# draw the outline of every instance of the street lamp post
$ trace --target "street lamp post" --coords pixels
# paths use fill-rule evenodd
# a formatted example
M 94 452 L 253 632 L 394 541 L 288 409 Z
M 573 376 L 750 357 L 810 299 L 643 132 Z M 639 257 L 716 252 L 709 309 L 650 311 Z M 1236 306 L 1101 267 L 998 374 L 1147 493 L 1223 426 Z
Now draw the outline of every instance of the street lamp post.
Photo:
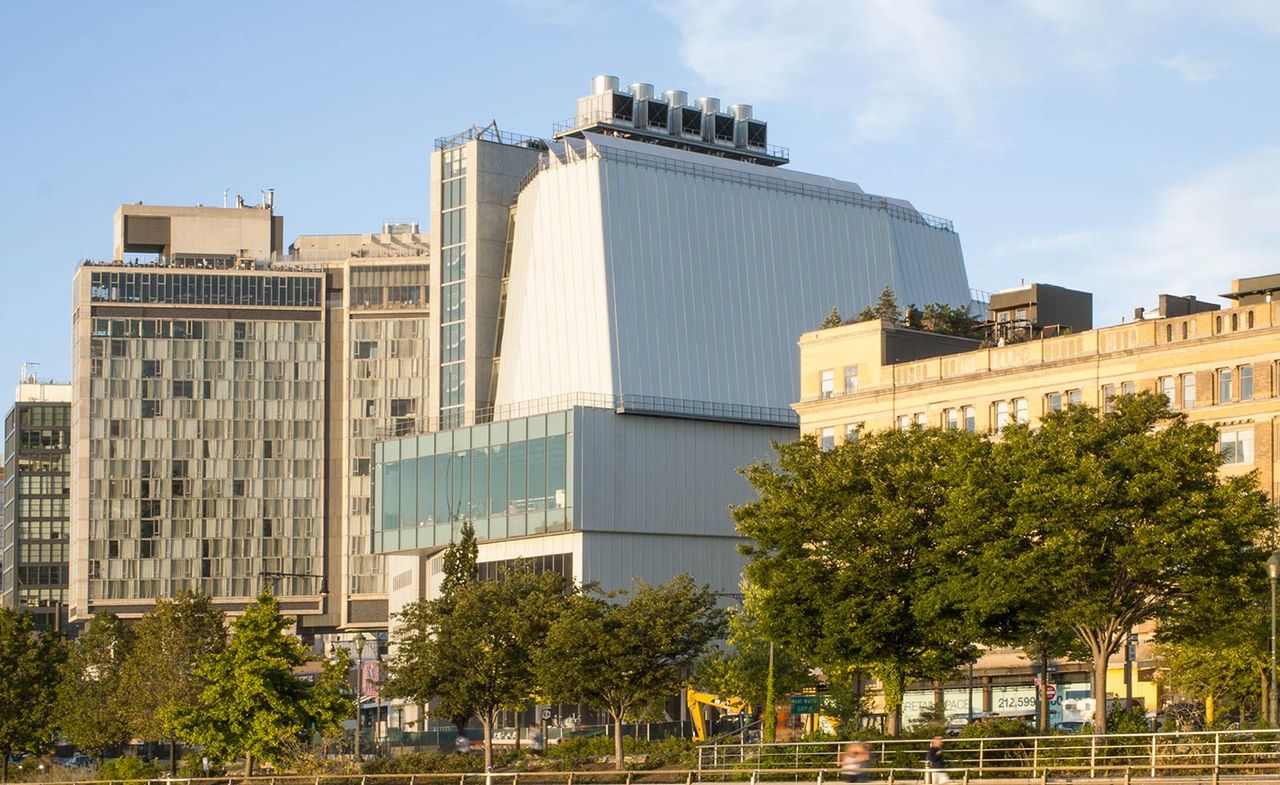
M 1271 624 L 1270 647 L 1271 661 L 1270 702 L 1269 720 L 1274 725 L 1280 715 L 1280 697 L 1277 693 L 1277 651 L 1276 647 L 1277 625 L 1277 580 L 1280 576 L 1280 550 L 1270 556 L 1266 563 L 1271 589 Z
M 354 643 L 357 656 L 356 723 L 354 747 L 354 757 L 357 762 L 362 761 L 361 748 L 361 741 L 363 725 L 362 717 L 363 671 L 362 664 L 366 638 L 363 632 L 357 632 L 354 638 Z

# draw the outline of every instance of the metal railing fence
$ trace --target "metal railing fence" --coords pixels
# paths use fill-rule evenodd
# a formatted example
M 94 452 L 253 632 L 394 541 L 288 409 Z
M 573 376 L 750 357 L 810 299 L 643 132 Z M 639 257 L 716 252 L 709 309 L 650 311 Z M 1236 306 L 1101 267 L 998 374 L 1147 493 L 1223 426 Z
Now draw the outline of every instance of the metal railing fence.
M 948 764 L 972 777 L 1035 776 L 1060 774 L 1092 777 L 1127 773 L 1150 777 L 1209 774 L 1222 775 L 1269 775 L 1280 783 L 1280 729 L 1253 730 L 975 738 L 948 738 L 943 746 Z M 720 770 L 822 770 L 838 773 L 835 764 L 845 741 L 709 744 L 698 748 L 698 771 L 703 774 Z M 867 741 L 876 765 L 891 770 L 916 768 L 922 765 L 929 739 L 886 739 Z

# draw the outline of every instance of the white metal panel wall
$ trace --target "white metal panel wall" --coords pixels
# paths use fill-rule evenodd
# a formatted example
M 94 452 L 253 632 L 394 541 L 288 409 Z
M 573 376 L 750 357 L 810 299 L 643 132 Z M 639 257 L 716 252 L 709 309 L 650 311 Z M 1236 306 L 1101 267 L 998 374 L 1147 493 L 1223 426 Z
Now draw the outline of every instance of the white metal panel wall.
M 834 305 L 848 316 L 873 302 L 886 285 L 894 287 L 900 304 L 942 302 L 967 307 L 970 295 L 957 234 L 903 216 L 899 199 L 897 213 L 841 199 L 839 193 L 798 192 L 800 184 L 861 195 L 857 186 L 802 174 L 621 141 L 592 139 L 606 153 L 555 164 L 538 174 L 520 195 L 498 398 L 499 405 L 580 392 L 655 396 L 785 408 L 797 397 L 798 335 L 817 326 Z M 753 174 L 751 184 L 706 174 L 708 165 L 738 177 Z
M 687 572 L 700 584 L 709 584 L 716 593 L 733 594 L 740 591 L 740 576 L 746 560 L 737 550 L 738 540 L 713 537 L 680 537 L 591 532 L 584 534 L 582 542 L 585 581 L 598 581 L 604 590 L 631 588 L 636 577 L 655 585 Z
M 734 538 L 738 537 L 727 507 L 754 498 L 753 490 L 737 470 L 745 465 L 773 458 L 772 441 L 794 441 L 799 432 L 789 428 L 615 414 L 607 409 L 576 409 L 574 426 L 575 528 L 586 532 L 607 531 L 663 535 L 711 535 Z
M 496 404 L 500 406 L 571 393 L 610 393 L 611 347 L 606 295 L 596 161 L 561 167 L 542 172 L 522 193 L 517 214 Z

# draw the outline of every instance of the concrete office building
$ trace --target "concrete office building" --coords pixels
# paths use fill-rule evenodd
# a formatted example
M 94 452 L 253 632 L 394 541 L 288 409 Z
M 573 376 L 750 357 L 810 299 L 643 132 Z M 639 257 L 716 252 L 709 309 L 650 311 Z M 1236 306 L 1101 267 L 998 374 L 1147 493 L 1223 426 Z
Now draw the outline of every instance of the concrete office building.
M 905 201 L 868 194 L 855 184 L 786 169 L 787 152 L 768 144 L 767 127 L 743 104 L 722 112 L 716 98 L 690 103 L 680 90 L 658 97 L 647 83 L 620 89 L 616 78 L 600 77 L 551 140 L 509 135 L 489 126 L 440 140 L 432 157 L 433 237 L 441 262 L 432 268 L 432 335 L 440 337 L 432 361 L 431 407 L 419 434 L 377 444 L 374 459 L 375 550 L 388 554 L 391 608 L 435 592 L 442 553 L 464 518 L 476 524 L 482 572 L 519 557 L 610 588 L 629 586 L 634 576 L 658 583 L 686 570 L 721 593 L 738 593 L 742 561 L 727 505 L 748 499 L 750 490 L 735 469 L 771 455 L 770 441 L 795 438 L 795 335 L 821 321 L 835 304 L 848 313 L 869 304 L 889 284 L 906 300 L 968 306 L 971 300 L 957 235 L 949 222 L 923 214 Z
M 32 613 L 39 629 L 61 629 L 67 621 L 69 485 L 70 430 L 69 425 L 71 385 L 43 382 L 25 370 L 15 393 L 15 402 L 5 418 L 5 458 L 3 476 L 3 518 L 0 533 L 0 606 Z
M 425 407 L 427 244 L 414 225 L 387 225 L 381 234 L 302 237 L 282 253 L 283 218 L 274 214 L 269 196 L 261 206 L 225 208 L 125 205 L 116 214 L 115 262 L 85 264 L 76 272 L 73 332 L 71 602 L 73 618 L 84 618 L 103 608 L 132 617 L 183 588 L 201 589 L 234 613 L 269 583 L 306 630 L 385 626 L 386 600 L 380 558 L 369 552 L 369 446 Z M 145 261 L 125 262 L 130 254 L 151 254 Z
M 1280 275 L 1235 280 L 1225 297 L 1235 303 L 1228 309 L 1189 296 L 1160 295 L 1156 309 L 1135 309 L 1135 321 L 1091 330 L 1091 314 L 1078 312 L 1064 320 L 1060 302 L 1035 314 L 1001 320 L 997 313 L 1031 306 L 1029 292 L 1042 302 L 1057 296 L 1078 305 L 1088 294 L 1041 285 L 1012 290 L 1004 300 L 992 299 L 993 323 L 1008 325 L 1015 340 L 980 348 L 977 342 L 902 329 L 873 321 L 808 332 L 800 337 L 800 399 L 794 406 L 802 431 L 830 448 L 865 431 L 923 426 L 996 433 L 1012 422 L 1036 422 L 1048 412 L 1081 403 L 1107 410 L 1116 395 L 1147 391 L 1161 393 L 1191 420 L 1219 427 L 1224 476 L 1257 471 L 1260 488 L 1275 496 L 1280 493 L 1280 474 L 1275 441 L 1280 415 L 1280 302 L 1270 296 L 1280 290 Z M 1035 695 L 1027 662 L 1012 652 L 996 652 L 978 662 L 980 710 L 1020 714 Z M 1150 629 L 1144 627 L 1135 660 L 1127 665 L 1121 654 L 1112 662 L 1107 691 L 1124 697 L 1125 667 L 1131 667 L 1131 690 L 1151 708 L 1158 703 L 1149 652 Z M 1083 664 L 1055 663 L 1067 698 L 1088 696 L 1088 670 Z M 964 713 L 965 685 L 958 683 L 947 688 L 947 713 Z M 919 705 L 933 705 L 932 687 L 913 697 Z M 1042 329 L 1066 321 L 1084 326 L 1076 331 Z

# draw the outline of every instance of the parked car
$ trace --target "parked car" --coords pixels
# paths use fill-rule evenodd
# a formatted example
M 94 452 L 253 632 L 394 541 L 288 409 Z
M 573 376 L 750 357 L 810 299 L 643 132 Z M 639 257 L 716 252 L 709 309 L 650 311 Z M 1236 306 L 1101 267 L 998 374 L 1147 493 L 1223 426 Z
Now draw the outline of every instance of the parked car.
M 82 753 L 77 753 L 61 761 L 61 765 L 68 768 L 77 769 L 90 769 L 94 767 L 95 763 L 91 757 Z

